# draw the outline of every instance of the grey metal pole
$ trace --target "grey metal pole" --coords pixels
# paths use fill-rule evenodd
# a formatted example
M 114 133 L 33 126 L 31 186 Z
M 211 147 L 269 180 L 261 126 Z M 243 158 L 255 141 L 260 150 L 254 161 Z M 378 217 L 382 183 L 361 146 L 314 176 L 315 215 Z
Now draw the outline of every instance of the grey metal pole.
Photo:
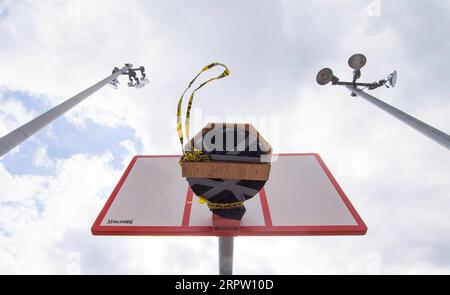
M 232 275 L 233 263 L 233 253 L 234 241 L 234 237 L 220 237 L 218 238 L 219 246 L 219 274 L 222 275 Z
M 352 86 L 346 86 L 348 89 L 357 95 L 365 99 L 376 106 L 395 117 L 403 122 L 421 133 L 426 136 L 450 150 L 450 136 L 447 134 L 417 119 L 386 103 L 367 93 Z
M 6 135 L 0 138 L 0 157 L 4 155 L 12 149 L 30 137 L 38 131 L 69 110 L 91 95 L 111 81 L 115 79 L 129 69 L 132 66 L 127 64 L 126 66 L 97 83 L 76 95 L 70 98 L 58 105 L 18 128 Z

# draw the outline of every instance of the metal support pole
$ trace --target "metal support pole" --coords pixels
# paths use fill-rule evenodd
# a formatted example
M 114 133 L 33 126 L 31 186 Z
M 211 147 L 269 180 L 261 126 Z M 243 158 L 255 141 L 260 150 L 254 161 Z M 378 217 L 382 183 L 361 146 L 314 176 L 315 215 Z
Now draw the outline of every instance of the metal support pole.
M 222 275 L 232 275 L 233 263 L 233 253 L 234 241 L 234 237 L 220 237 L 218 238 L 219 246 L 219 274 Z
M 417 119 L 386 103 L 367 93 L 355 88 L 352 86 L 346 86 L 348 89 L 357 95 L 365 99 L 376 106 L 395 117 L 403 122 L 421 133 L 426 136 L 450 150 L 450 136 L 447 134 Z
M 97 91 L 111 81 L 115 79 L 129 69 L 132 65 L 126 65 L 120 70 L 114 73 L 97 83 L 69 99 L 65 101 L 18 128 L 6 135 L 0 138 L 0 157 L 4 155 L 12 149 L 30 137 L 38 131 L 72 108 Z

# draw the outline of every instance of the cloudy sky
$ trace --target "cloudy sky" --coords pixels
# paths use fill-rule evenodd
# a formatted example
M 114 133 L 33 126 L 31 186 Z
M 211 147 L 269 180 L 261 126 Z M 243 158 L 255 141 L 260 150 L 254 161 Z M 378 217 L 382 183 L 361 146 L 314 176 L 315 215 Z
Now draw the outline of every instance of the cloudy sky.
M 346 64 L 348 57 L 357 51 L 369 58 L 362 77 L 368 81 L 380 79 L 395 69 L 400 73 L 396 89 L 381 88 L 373 91 L 374 95 L 448 133 L 450 129 L 449 55 L 450 1 L 391 1 L 381 0 L 345 1 L 121 1 L 120 5 L 106 0 L 32 1 L 0 0 L 0 137 L 46 110 L 108 75 L 114 67 L 129 62 L 147 67 L 151 85 L 140 90 L 122 87 L 118 90 L 106 87 L 0 159 L 0 274 L 60 274 L 71 273 L 94 274 L 217 274 L 217 242 L 215 238 L 93 237 L 90 227 L 132 156 L 136 154 L 180 154 L 175 125 L 175 111 L 178 97 L 190 79 L 206 64 L 217 60 L 229 66 L 232 75 L 199 91 L 194 102 L 193 131 L 209 121 L 244 121 L 254 124 L 278 152 L 316 152 L 320 154 L 370 229 L 365 237 L 277 237 L 237 238 L 235 244 L 235 274 L 283 274 L 450 273 L 450 154 L 447 150 L 361 99 L 351 98 L 347 90 L 315 85 L 315 75 L 320 68 L 328 66 L 342 79 L 350 79 L 351 71 Z

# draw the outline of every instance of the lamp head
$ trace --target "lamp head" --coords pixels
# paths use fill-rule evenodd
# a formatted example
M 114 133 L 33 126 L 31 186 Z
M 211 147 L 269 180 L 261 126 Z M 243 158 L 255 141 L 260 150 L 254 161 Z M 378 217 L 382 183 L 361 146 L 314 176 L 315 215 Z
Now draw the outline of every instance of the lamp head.
M 140 79 L 140 83 L 145 85 L 150 83 L 150 80 L 145 77 L 141 77 Z
M 318 73 L 316 77 L 316 80 L 319 85 L 325 85 L 329 83 L 331 81 L 335 79 L 335 80 L 339 80 L 334 76 L 332 70 L 329 68 L 322 68 Z
M 120 82 L 116 79 L 114 80 L 109 82 L 108 85 L 115 89 L 118 89 L 119 83 Z
M 397 72 L 396 70 L 390 74 L 387 79 L 387 82 L 391 88 L 395 87 L 397 80 Z
M 362 54 L 355 54 L 351 56 L 348 61 L 348 65 L 353 69 L 355 70 L 359 70 L 365 65 L 367 61 L 366 57 Z

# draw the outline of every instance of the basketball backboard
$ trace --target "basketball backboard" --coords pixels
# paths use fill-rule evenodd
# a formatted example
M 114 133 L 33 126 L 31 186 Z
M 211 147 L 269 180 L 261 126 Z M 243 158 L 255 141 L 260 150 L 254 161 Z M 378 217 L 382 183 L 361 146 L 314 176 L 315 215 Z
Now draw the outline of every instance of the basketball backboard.
M 247 236 L 338 235 L 364 235 L 368 229 L 318 154 L 280 154 L 274 156 L 269 180 L 261 191 L 251 199 L 245 202 L 247 211 L 242 220 L 240 230 L 236 235 Z M 221 236 L 212 225 L 211 213 L 206 205 L 197 202 L 185 178 L 181 177 L 181 169 L 178 163 L 180 156 L 135 156 L 104 206 L 92 227 L 92 234 L 97 235 L 147 235 L 170 236 Z

